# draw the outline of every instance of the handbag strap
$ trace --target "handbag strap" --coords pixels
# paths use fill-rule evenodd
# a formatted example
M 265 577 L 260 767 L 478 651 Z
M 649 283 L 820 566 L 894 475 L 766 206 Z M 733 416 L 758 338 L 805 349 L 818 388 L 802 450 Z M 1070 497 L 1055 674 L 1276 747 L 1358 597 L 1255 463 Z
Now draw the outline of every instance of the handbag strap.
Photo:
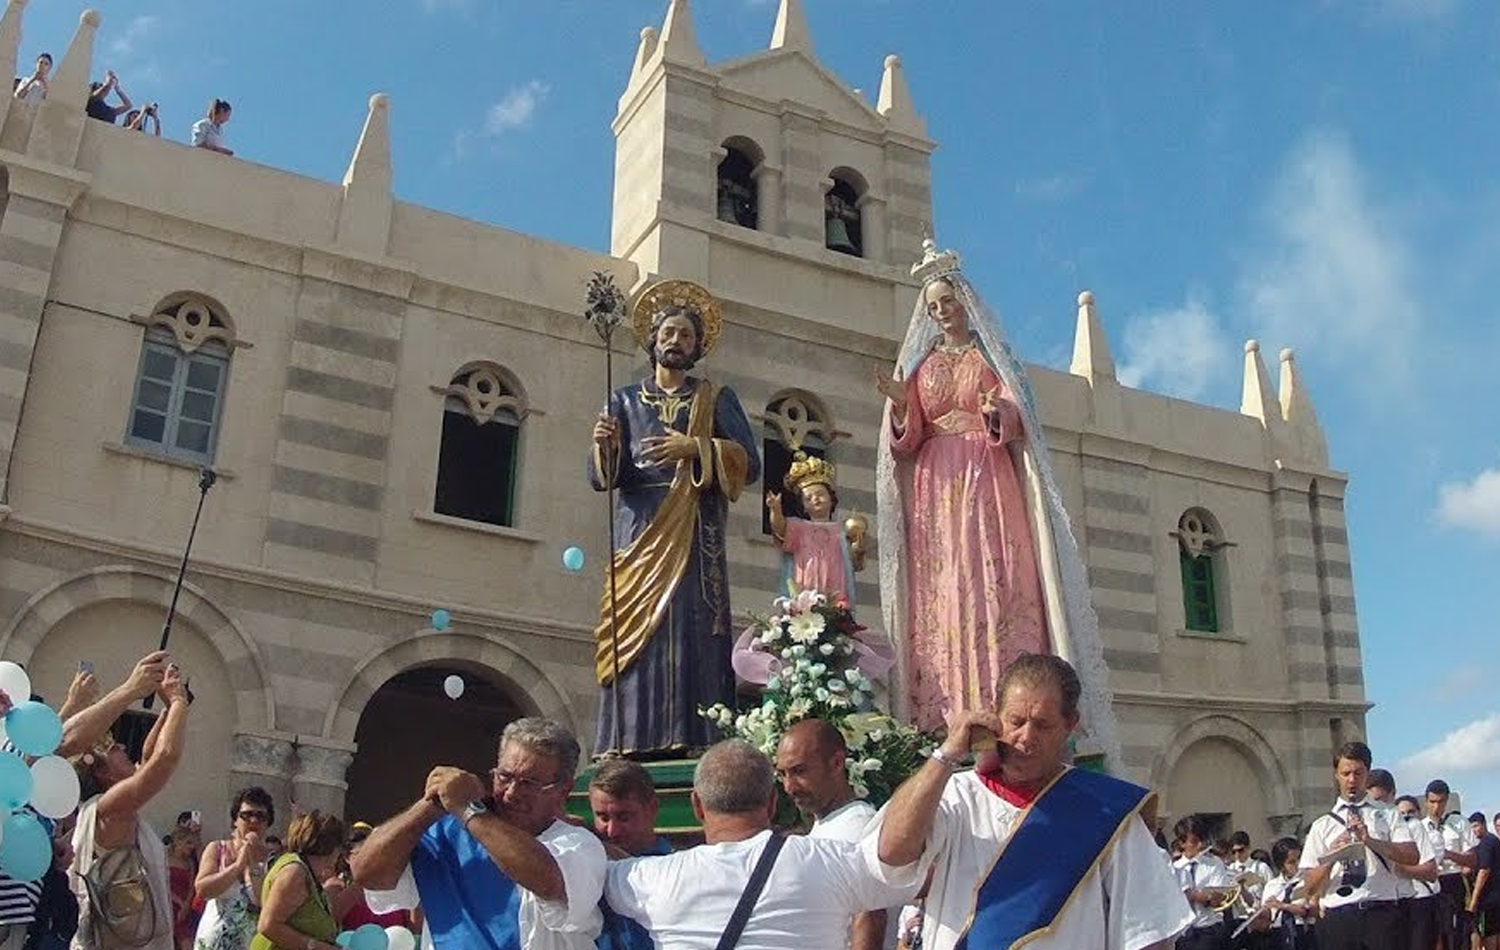
M 732 914 L 728 923 L 714 950 L 732 950 L 738 942 L 748 921 L 751 912 L 762 891 L 785 840 L 784 836 L 773 831 Z

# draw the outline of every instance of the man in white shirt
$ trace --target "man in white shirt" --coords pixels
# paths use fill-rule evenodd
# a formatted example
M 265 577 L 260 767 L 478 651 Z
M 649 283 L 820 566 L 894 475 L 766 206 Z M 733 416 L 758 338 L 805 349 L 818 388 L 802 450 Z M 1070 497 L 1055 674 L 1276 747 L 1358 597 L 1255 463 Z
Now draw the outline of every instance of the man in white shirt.
M 633 858 L 610 864 L 604 898 L 615 912 L 635 920 L 651 932 L 658 950 L 713 950 L 727 926 L 759 860 L 773 836 L 771 825 L 777 800 L 772 764 L 758 749 L 743 740 L 731 739 L 712 746 L 697 763 L 691 800 L 707 844 L 666 856 Z M 922 867 L 914 860 L 899 868 L 880 863 L 872 838 L 860 843 L 796 836 L 785 838 L 737 944 L 737 950 L 830 950 L 844 945 L 852 918 L 859 912 L 900 904 L 920 887 Z
M 605 850 L 592 832 L 560 820 L 581 752 L 576 738 L 563 725 L 543 718 L 524 718 L 508 724 L 500 741 L 498 763 L 488 785 L 477 776 L 455 767 L 438 767 L 429 774 L 421 800 L 372 832 L 352 862 L 355 881 L 366 888 L 366 900 L 377 914 L 421 905 L 426 921 L 423 946 L 440 950 L 592 950 L 603 923 L 599 903 L 606 866 Z
M 861 840 L 877 809 L 857 796 L 849 781 L 847 767 L 847 744 L 839 730 L 823 719 L 804 719 L 787 728 L 777 748 L 776 772 L 783 788 L 803 815 L 814 820 L 809 837 L 855 842 Z M 851 950 L 879 950 L 894 947 L 900 906 L 859 914 L 851 928 L 848 945 Z
M 1439 914 L 1437 897 L 1438 887 L 1437 852 L 1431 837 L 1421 825 L 1421 808 L 1415 796 L 1405 795 L 1394 799 L 1399 818 L 1406 823 L 1419 852 L 1419 861 L 1415 864 L 1395 863 L 1393 867 L 1402 885 L 1403 901 L 1406 906 L 1406 926 L 1411 936 L 1410 947 L 1425 950 L 1436 946 Z
M 1238 897 L 1231 907 L 1231 921 L 1229 925 L 1232 934 L 1261 905 L 1264 885 L 1276 874 L 1265 861 L 1252 856 L 1250 835 L 1244 830 L 1237 830 L 1229 838 L 1229 859 L 1226 864 L 1231 884 L 1239 885 L 1241 889 Z
M 925 856 L 934 862 L 922 936 L 924 950 L 1009 947 L 1024 939 L 1027 950 L 1166 950 L 1193 917 L 1140 812 L 1155 801 L 1145 789 L 1069 766 L 1064 760 L 1069 736 L 1079 723 L 1080 680 L 1071 665 L 1056 656 L 1022 654 L 1006 669 L 997 686 L 1000 710 L 954 712 L 945 741 L 884 807 L 875 827 L 882 862 L 900 864 Z M 992 747 L 997 739 L 998 751 L 983 751 L 975 772 L 954 772 L 976 742 Z
M 1466 890 L 1463 872 L 1465 868 L 1473 868 L 1476 864 L 1474 852 L 1478 841 L 1462 816 L 1449 812 L 1458 806 L 1449 786 L 1443 779 L 1434 779 L 1426 788 L 1422 829 L 1426 831 L 1438 859 L 1438 930 L 1443 939 L 1444 946 L 1464 950 L 1468 947 L 1468 916 L 1465 908 Z
M 1393 864 L 1419 864 L 1419 852 L 1409 829 L 1390 806 L 1368 797 L 1366 787 L 1371 761 L 1370 748 L 1362 742 L 1345 742 L 1336 755 L 1334 774 L 1340 796 L 1328 813 L 1316 818 L 1307 835 L 1300 864 L 1310 893 L 1320 893 L 1323 919 L 1318 926 L 1319 950 L 1406 950 L 1406 936 L 1400 917 L 1398 880 Z
M 1226 864 L 1205 848 L 1211 836 L 1211 828 L 1202 816 L 1194 814 L 1180 819 L 1174 827 L 1174 836 L 1180 843 L 1182 854 L 1171 863 L 1176 879 L 1195 916 L 1188 928 L 1177 940 L 1176 950 L 1223 950 L 1227 945 L 1226 927 L 1223 916 L 1223 902 L 1226 891 L 1234 886 Z

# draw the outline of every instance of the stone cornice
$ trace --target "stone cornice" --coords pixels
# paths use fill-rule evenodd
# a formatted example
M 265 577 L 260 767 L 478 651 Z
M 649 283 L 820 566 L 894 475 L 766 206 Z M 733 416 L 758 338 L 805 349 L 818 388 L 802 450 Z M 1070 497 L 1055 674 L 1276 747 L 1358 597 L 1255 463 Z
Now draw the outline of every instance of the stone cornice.
M 1160 707 L 1189 710 L 1202 713 L 1258 712 L 1295 714 L 1304 712 L 1364 714 L 1374 707 L 1372 703 L 1329 699 L 1269 699 L 1262 697 L 1243 697 L 1180 693 L 1153 692 L 1113 689 L 1113 700 L 1117 704 Z
M 0 163 L 5 165 L 9 173 L 9 192 L 71 209 L 88 188 L 93 178 L 91 174 L 76 169 L 37 160 L 21 153 L 0 149 Z
M 190 570 L 196 575 L 342 602 L 411 616 L 424 627 L 432 607 L 426 600 L 394 592 L 380 591 L 256 567 L 232 564 L 195 557 Z M 180 559 L 180 552 L 165 548 L 151 547 L 113 538 L 87 534 L 72 527 L 28 519 L 12 512 L 4 524 L 7 531 L 42 540 L 71 545 L 115 557 L 127 558 L 174 570 Z M 540 636 L 577 643 L 593 643 L 593 625 L 463 606 L 453 610 L 453 621 L 512 636 Z

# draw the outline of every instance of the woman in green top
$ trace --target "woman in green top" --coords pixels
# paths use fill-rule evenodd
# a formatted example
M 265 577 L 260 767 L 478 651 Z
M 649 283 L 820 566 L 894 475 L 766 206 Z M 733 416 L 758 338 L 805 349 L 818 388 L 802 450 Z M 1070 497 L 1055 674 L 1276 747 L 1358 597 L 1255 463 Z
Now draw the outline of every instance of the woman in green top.
M 256 933 L 249 950 L 342 950 L 334 942 L 339 929 L 335 912 L 320 883 L 334 876 L 340 858 L 346 850 L 346 831 L 340 818 L 316 810 L 293 820 L 285 838 L 286 851 L 267 871 L 263 886 L 261 908 Z

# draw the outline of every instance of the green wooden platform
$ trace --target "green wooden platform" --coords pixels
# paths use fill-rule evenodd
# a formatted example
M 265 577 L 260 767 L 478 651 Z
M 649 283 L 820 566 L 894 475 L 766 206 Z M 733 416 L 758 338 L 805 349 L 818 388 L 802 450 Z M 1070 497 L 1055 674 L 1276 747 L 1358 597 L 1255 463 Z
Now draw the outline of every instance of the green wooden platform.
M 660 803 L 657 832 L 668 836 L 701 834 L 701 827 L 693 813 L 690 797 L 696 760 L 682 759 L 641 763 L 654 780 Z M 577 777 L 567 805 L 568 812 L 591 823 L 593 818 L 588 799 L 588 787 L 595 770 L 591 767 Z

